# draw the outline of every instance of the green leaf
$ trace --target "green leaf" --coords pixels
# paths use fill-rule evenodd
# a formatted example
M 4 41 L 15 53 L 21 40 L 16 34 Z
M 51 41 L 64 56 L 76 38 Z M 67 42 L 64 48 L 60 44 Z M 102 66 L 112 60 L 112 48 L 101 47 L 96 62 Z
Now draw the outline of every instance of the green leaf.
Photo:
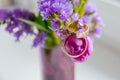
M 39 11 L 37 17 L 36 15 L 34 21 L 47 29 L 52 30 L 49 28 L 51 25 L 51 21 L 47 20 L 43 20 L 41 15 Z
M 42 26 L 46 27 L 48 30 L 50 25 L 51 27 L 51 22 L 48 20 L 43 20 L 41 15 L 40 12 L 39 12 L 37 16 L 36 16 L 34 20 L 36 21 L 34 22 L 36 22 Z
M 51 27 L 51 22 L 47 20 L 45 21 L 44 22 L 47 28 L 49 28 L 50 25 Z
M 48 29 L 47 29 L 43 26 L 42 26 L 39 24 L 35 22 L 21 18 L 18 20 L 20 20 L 28 24 L 36 27 L 37 29 L 42 30 L 48 33 L 52 32 Z
M 36 17 L 35 15 L 35 19 L 34 19 L 36 23 L 40 24 L 40 25 L 45 27 L 45 24 L 43 20 L 42 21 L 42 16 L 40 15 L 40 11 Z

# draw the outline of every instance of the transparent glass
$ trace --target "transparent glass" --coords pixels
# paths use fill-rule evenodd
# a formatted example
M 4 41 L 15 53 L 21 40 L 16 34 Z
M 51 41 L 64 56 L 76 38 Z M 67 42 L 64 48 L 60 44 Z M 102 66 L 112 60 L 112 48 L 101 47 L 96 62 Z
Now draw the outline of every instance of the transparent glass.
M 42 61 L 41 60 L 42 64 L 43 76 L 43 80 L 74 80 L 74 64 L 71 58 L 65 54 L 62 52 L 64 51 L 62 51 L 60 46 L 55 47 L 50 49 L 51 48 L 40 48 L 40 52 L 41 58 L 40 58 Z

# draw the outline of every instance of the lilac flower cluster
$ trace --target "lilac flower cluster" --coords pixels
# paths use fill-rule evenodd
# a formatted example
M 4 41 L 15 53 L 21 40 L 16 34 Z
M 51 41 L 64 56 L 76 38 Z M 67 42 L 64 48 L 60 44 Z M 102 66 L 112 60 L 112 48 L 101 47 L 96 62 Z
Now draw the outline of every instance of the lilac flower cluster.
M 78 13 L 77 13 L 71 14 L 74 12 L 73 11 L 73 6 L 70 0 L 38 0 L 39 9 L 43 18 L 43 20 L 46 20 L 50 19 L 52 23 L 52 25 L 51 29 L 55 31 L 56 32 L 58 32 L 55 34 L 62 35 L 64 36 L 59 36 L 63 39 L 64 39 L 66 35 L 65 35 L 62 33 L 57 33 L 59 32 L 63 32 L 65 31 L 61 31 L 65 29 L 60 29 L 61 26 L 64 26 L 60 24 L 60 22 L 61 21 L 57 20 L 56 19 L 57 16 L 60 20 L 64 21 L 65 24 L 67 22 L 65 21 L 69 19 L 72 21 L 70 22 L 77 21 L 81 24 L 87 24 L 93 21 L 94 24 L 97 24 L 94 26 L 92 26 L 92 30 L 90 31 L 90 35 L 93 40 L 95 36 L 96 37 L 100 37 L 101 33 L 102 30 L 101 30 L 103 26 L 104 26 L 101 18 L 97 12 L 97 10 L 96 6 L 93 2 L 89 1 L 87 3 L 85 6 L 85 10 L 83 16 L 81 16 L 80 20 L 78 17 Z M 78 7 L 80 2 L 79 1 L 79 0 L 74 0 L 74 2 Z M 72 18 L 71 16 L 70 18 L 71 15 L 72 14 Z M 66 6 L 67 4 L 67 8 Z
M 68 30 L 64 29 L 60 29 L 61 26 L 60 25 L 61 22 L 55 18 L 59 18 L 61 21 L 65 22 L 69 17 L 72 13 L 73 11 L 72 5 L 70 0 L 38 0 L 39 9 L 42 17 L 44 21 L 45 20 L 51 20 L 52 24 L 51 29 L 56 32 L 56 34 L 60 36 L 62 38 L 60 39 L 65 39 L 66 35 L 66 34 L 63 33 Z
M 90 16 L 89 21 L 90 19 L 89 24 L 91 20 L 92 24 L 93 22 L 92 30 L 91 28 L 90 35 L 91 38 L 94 42 L 94 37 L 100 38 L 99 37 L 101 36 L 102 32 L 102 28 L 104 27 L 104 23 L 103 23 L 102 19 L 98 13 L 97 9 L 95 4 L 90 1 L 86 4 L 85 9 L 85 15 L 87 15 L 89 17 Z M 93 15 L 90 15 L 91 13 Z
M 35 47 L 39 46 L 43 46 L 45 41 L 47 37 L 47 35 L 44 31 L 36 33 L 35 34 L 33 26 L 30 25 L 20 20 L 20 18 L 32 21 L 34 21 L 35 17 L 34 13 L 30 12 L 29 11 L 24 9 L 16 8 L 17 9 L 10 10 L 4 9 L 0 9 L 0 22 L 4 22 L 5 25 L 6 23 L 6 31 L 7 31 L 11 34 L 12 34 L 16 37 L 16 41 L 19 41 L 20 38 L 24 33 L 28 35 L 34 35 L 35 37 L 34 41 L 33 42 L 33 46 Z
M 56 15 L 62 20 L 64 21 L 69 17 L 73 10 L 72 5 L 70 0 L 38 0 L 39 9 L 41 13 L 41 15 L 43 18 L 43 20 L 49 20 L 47 19 L 52 18 Z
M 28 11 L 23 9 L 17 9 L 19 8 L 13 10 L 1 9 L 0 10 L 0 19 L 1 23 L 2 21 L 7 25 L 6 30 L 7 31 L 10 33 L 14 33 L 13 34 L 16 38 L 16 39 L 18 42 L 20 38 L 23 34 L 24 33 L 29 34 L 33 34 L 33 30 L 32 26 L 25 23 L 19 20 L 19 18 L 21 18 L 33 21 L 34 19 L 34 14 Z

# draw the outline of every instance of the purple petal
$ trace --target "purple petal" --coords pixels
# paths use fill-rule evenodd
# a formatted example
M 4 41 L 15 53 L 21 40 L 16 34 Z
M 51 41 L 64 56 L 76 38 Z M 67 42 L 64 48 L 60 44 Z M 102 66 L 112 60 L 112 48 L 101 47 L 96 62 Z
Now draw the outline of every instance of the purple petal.
M 82 16 L 79 20 L 80 23 L 85 24 L 90 22 L 90 20 L 88 16 L 87 15 L 83 15 L 85 16 Z
M 56 20 L 54 18 L 52 21 L 52 28 L 51 26 L 52 30 L 55 30 L 59 28 L 60 27 L 59 23 L 60 22 Z
M 45 41 L 47 38 L 47 34 L 44 32 L 42 32 L 37 35 L 36 36 L 36 37 L 33 42 L 33 46 L 35 47 L 40 46 L 44 46 Z
M 68 0 L 46 0 L 42 1 L 38 0 L 38 4 L 40 12 L 41 12 L 41 17 L 42 15 L 43 20 L 46 20 L 52 16 L 52 15 L 58 13 L 56 14 L 60 14 L 59 18 L 64 21 L 69 17 L 73 10 L 71 2 Z M 66 6 L 67 4 L 67 8 Z
M 19 41 L 20 37 L 22 36 L 23 32 L 24 31 L 20 30 L 14 33 L 15 38 L 16 36 L 16 41 Z
M 86 13 L 91 13 L 96 11 L 97 10 L 96 5 L 92 2 L 90 1 L 89 0 L 85 6 L 85 9 Z

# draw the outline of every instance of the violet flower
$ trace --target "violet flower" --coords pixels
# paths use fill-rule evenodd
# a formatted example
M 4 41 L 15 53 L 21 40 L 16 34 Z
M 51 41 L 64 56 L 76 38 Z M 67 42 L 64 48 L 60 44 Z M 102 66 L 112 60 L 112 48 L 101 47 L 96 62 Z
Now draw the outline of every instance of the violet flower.
M 104 25 L 103 21 L 100 15 L 96 12 L 96 13 L 93 14 L 93 21 L 99 25 L 97 26 L 103 27 Z
M 19 39 L 22 35 L 24 33 L 29 34 L 33 34 L 33 30 L 32 26 L 23 22 L 19 20 L 21 18 L 26 19 L 32 21 L 34 20 L 34 14 L 24 9 L 20 9 L 19 8 L 11 10 L 4 9 L 0 9 L 0 20 L 5 22 L 6 25 L 7 23 L 6 31 L 8 31 L 10 33 L 14 34 L 14 36 L 15 36 L 17 41 L 19 41 Z
M 87 14 L 92 13 L 97 11 L 97 7 L 96 6 L 92 1 L 88 1 L 86 5 L 85 6 L 85 14 Z
M 60 25 L 59 21 L 58 21 L 54 19 L 52 19 L 52 24 L 51 29 L 54 30 L 59 29 Z
M 40 12 L 41 12 L 41 16 L 43 17 L 43 20 L 47 20 L 52 17 L 53 18 L 54 18 L 54 14 L 58 15 L 60 19 L 64 21 L 69 17 L 73 10 L 72 6 L 71 1 L 67 0 L 38 0 L 38 4 Z
M 99 14 L 98 13 L 94 13 L 93 17 L 92 21 L 93 19 L 93 22 L 97 25 L 93 26 L 96 28 L 93 29 L 93 33 L 90 34 L 94 36 L 91 37 L 93 38 L 95 37 L 100 38 L 102 33 L 102 29 L 104 25 L 104 24 Z
M 78 13 L 74 13 L 71 18 L 71 23 L 73 21 L 77 21 L 78 19 Z
M 97 13 L 97 8 L 96 5 L 93 2 L 90 1 L 87 2 L 87 4 L 85 5 L 85 14 L 84 14 L 86 16 L 86 19 L 85 18 L 83 19 L 84 21 L 83 22 L 87 22 L 88 19 L 88 24 L 90 21 L 92 21 L 92 23 L 97 25 L 94 25 L 91 29 L 93 30 L 92 33 L 91 32 L 89 36 L 91 37 L 92 41 L 94 42 L 94 39 L 95 37 L 100 38 L 101 34 L 102 34 L 102 28 L 103 28 L 104 24 L 99 14 Z M 87 19 L 87 18 L 89 18 Z M 81 21 L 82 22 L 82 20 Z M 82 18 L 81 19 L 82 19 Z M 86 21 L 85 21 L 86 20 Z
M 87 24 L 91 21 L 90 20 L 89 16 L 85 15 L 83 16 L 79 19 L 79 23 L 83 24 Z
M 81 0 L 74 0 L 74 5 L 75 3 L 78 7 L 79 4 L 79 1 Z
M 9 18 L 10 17 L 10 13 L 12 13 L 8 10 L 0 9 L 0 22 L 5 20 Z
M 39 46 L 43 47 L 46 39 L 47 39 L 47 34 L 46 33 L 42 31 L 43 32 L 41 32 L 37 34 L 35 40 L 34 38 L 33 46 L 35 47 Z
M 58 29 L 55 31 L 58 36 L 61 36 L 59 37 L 63 40 L 66 40 L 64 39 L 68 36 L 66 35 L 69 34 L 69 31 L 66 29 Z

